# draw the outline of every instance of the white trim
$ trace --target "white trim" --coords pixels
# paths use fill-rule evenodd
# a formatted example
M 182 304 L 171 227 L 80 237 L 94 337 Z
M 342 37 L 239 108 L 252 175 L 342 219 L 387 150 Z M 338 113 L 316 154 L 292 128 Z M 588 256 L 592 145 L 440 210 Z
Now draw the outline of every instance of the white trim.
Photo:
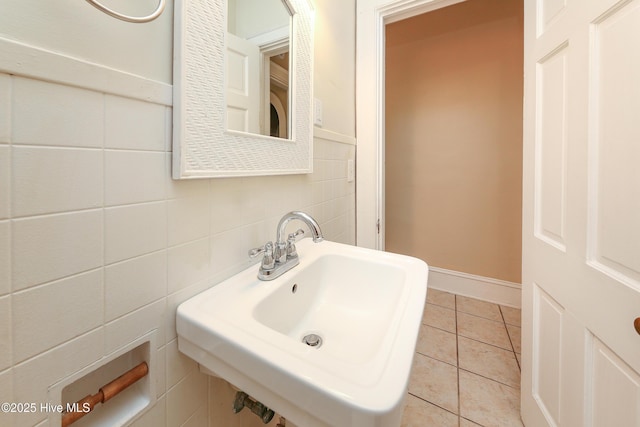
M 168 106 L 172 106 L 172 85 L 143 77 L 55 52 L 49 51 L 12 40 L 0 38 L 0 72 L 22 76 L 51 82 L 125 97 Z
M 289 84 L 289 74 L 288 70 L 281 66 L 275 63 L 271 63 L 269 69 L 269 77 L 270 83 L 272 83 L 281 89 L 288 90 Z
M 290 32 L 290 25 L 284 26 L 259 35 L 249 38 L 248 40 L 262 49 L 268 50 L 279 47 L 285 47 L 288 49 L 289 44 Z
M 269 107 L 273 106 L 276 111 L 278 117 L 279 125 L 279 133 L 277 136 L 281 138 L 286 138 L 288 131 L 288 119 L 286 111 L 283 104 L 280 100 L 275 93 L 270 91 L 270 102 Z M 269 116 L 269 126 L 271 126 L 271 117 Z M 269 114 L 271 113 L 271 108 L 269 108 Z
M 517 283 L 481 276 L 429 266 L 429 280 L 428 287 L 431 288 L 498 304 L 517 308 L 521 308 L 521 303 L 522 285 Z
M 290 82 L 288 70 L 276 64 L 271 62 L 271 57 L 280 54 L 289 53 L 289 36 L 285 37 L 287 38 L 275 40 L 271 43 L 260 47 L 262 84 L 261 82 L 261 100 L 263 107 L 263 114 L 260 125 L 261 129 L 265 130 L 264 134 L 270 134 L 266 131 L 270 126 L 270 113 L 271 87 L 272 81 L 275 83 L 280 80 L 276 85 L 287 91 L 288 96 L 287 105 L 291 104 L 291 94 L 289 90 Z M 291 128 L 288 115 L 287 113 L 287 134 L 291 133 Z M 282 77 L 274 80 L 274 71 L 276 68 L 271 67 L 277 67 L 278 71 L 275 72 Z M 291 63 L 291 56 L 288 61 Z
M 355 137 L 340 133 L 317 127 L 314 126 L 313 134 L 314 138 L 340 143 L 351 145 L 356 145 L 356 139 Z
M 385 24 L 389 24 L 413 17 L 418 15 L 436 10 L 462 2 L 467 0 L 396 0 L 379 8 L 380 14 L 384 19 Z
M 358 246 L 373 248 L 384 250 L 385 220 L 384 203 L 384 138 L 385 130 L 384 91 L 385 77 L 384 73 L 385 61 L 385 25 L 390 23 L 455 4 L 467 0 L 397 0 L 389 2 L 385 0 L 357 0 L 356 75 L 356 132 L 358 136 L 356 194 L 357 202 L 356 239 Z M 379 219 L 381 228 L 376 227 Z

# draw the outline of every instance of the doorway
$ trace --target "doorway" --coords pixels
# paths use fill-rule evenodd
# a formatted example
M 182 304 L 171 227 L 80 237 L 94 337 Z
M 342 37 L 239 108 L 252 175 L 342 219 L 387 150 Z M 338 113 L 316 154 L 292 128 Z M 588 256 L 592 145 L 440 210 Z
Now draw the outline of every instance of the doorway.
M 588 8 L 579 2 L 524 0 L 525 87 L 523 165 L 522 375 L 521 398 L 522 420 L 527 425 L 640 425 L 638 398 L 640 394 L 640 316 L 640 254 L 638 208 L 638 121 L 629 112 L 638 110 L 638 74 L 640 70 L 640 0 L 591 0 Z M 358 244 L 383 248 L 375 222 L 385 214 L 379 202 L 385 181 L 375 181 L 384 171 L 384 83 L 385 25 L 399 20 L 461 2 L 454 0 L 358 0 L 358 120 Z
M 384 212 L 384 249 L 425 259 L 438 274 L 463 274 L 517 286 L 521 279 L 523 30 L 523 1 L 472 0 L 445 7 L 386 25 L 385 67 Z

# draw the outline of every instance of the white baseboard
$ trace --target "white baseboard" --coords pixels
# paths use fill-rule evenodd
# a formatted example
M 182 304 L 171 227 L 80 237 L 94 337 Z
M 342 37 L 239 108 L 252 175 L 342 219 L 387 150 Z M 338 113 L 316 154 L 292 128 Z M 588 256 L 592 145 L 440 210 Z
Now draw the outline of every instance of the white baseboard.
M 428 288 L 435 289 L 503 305 L 517 308 L 521 308 L 521 284 L 460 272 L 434 267 L 429 267 L 429 271 Z

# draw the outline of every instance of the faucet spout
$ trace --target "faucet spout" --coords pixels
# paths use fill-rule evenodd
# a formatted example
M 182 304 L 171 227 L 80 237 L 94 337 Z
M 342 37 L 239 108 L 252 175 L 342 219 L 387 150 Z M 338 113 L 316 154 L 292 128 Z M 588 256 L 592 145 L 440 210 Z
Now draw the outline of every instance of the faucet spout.
M 292 220 L 297 219 L 302 221 L 309 227 L 313 241 L 317 243 L 322 241 L 324 239 L 319 224 L 312 217 L 304 212 L 298 211 L 293 211 L 284 215 L 281 219 L 278 224 L 277 230 L 276 243 L 283 243 L 287 224 Z
M 309 228 L 314 242 L 318 243 L 324 240 L 319 224 L 310 216 L 303 212 L 297 211 L 293 211 L 284 215 L 278 223 L 277 232 L 277 236 L 275 244 L 269 242 L 260 248 L 253 249 L 249 251 L 249 256 L 254 257 L 260 254 L 264 254 L 262 263 L 259 270 L 258 275 L 258 280 L 271 280 L 275 279 L 299 264 L 299 257 L 295 245 L 296 237 L 304 232 L 303 229 L 289 235 L 286 241 L 284 240 L 287 224 L 292 220 L 297 219 L 303 221 Z

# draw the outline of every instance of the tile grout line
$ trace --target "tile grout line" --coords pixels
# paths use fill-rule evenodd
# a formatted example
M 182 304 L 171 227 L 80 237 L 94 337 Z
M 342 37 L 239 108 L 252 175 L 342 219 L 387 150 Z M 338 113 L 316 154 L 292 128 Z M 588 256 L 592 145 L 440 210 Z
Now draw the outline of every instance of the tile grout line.
M 491 377 L 484 375 L 465 369 L 459 368 L 459 370 L 485 379 L 493 382 L 499 384 L 509 387 L 516 390 L 518 390 L 521 388 L 506 383 Z
M 457 331 L 452 332 L 449 330 L 445 329 L 435 326 L 423 322 L 422 325 L 423 326 L 429 327 L 444 332 L 454 335 L 457 335 Z
M 502 308 L 499 304 L 498 307 L 503 320 L 504 326 L 507 332 L 507 333 L 514 357 L 518 366 L 519 371 L 521 371 L 521 368 L 520 363 L 517 356 L 511 335 L 509 332 L 506 321 L 503 313 Z
M 479 318 L 493 322 L 497 323 L 501 323 L 505 324 L 504 319 L 503 320 L 501 311 L 500 310 L 501 316 L 501 320 L 497 320 L 475 313 L 471 313 L 463 311 L 460 311 L 462 314 Z
M 409 392 L 408 393 L 408 394 L 424 402 L 434 406 L 443 410 L 451 414 L 459 417 L 459 415 L 446 408 L 443 407 L 420 396 L 416 394 Z
M 457 408 L 457 414 L 418 396 L 413 396 L 457 416 L 457 423 L 458 427 L 463 426 L 463 420 L 482 427 L 483 425 L 472 419 L 461 415 L 461 373 L 463 372 L 475 375 L 496 384 L 499 384 L 510 389 L 518 390 L 519 388 L 495 379 L 474 372 L 460 367 L 460 336 L 468 339 L 506 352 L 513 355 L 519 369 L 520 365 L 515 351 L 514 340 L 509 331 L 508 327 L 511 323 L 507 324 L 503 309 L 497 304 L 500 315 L 500 320 L 494 320 L 496 316 L 493 318 L 486 317 L 478 314 L 461 311 L 459 306 L 462 300 L 459 301 L 458 295 L 453 294 L 454 298 L 453 302 L 454 324 L 456 339 L 456 358 L 457 390 L 458 403 Z M 459 325 L 458 316 L 459 312 L 474 317 L 501 323 L 506 333 L 509 340 L 509 347 L 506 348 L 491 344 L 475 338 L 466 337 L 459 333 Z M 422 356 L 447 364 L 451 364 L 428 355 L 416 352 Z M 423 323 L 423 325 L 444 332 L 452 333 L 442 328 Z M 427 304 L 451 310 L 451 307 L 430 303 Z M 511 325 L 515 327 L 518 325 Z
M 513 352 L 513 347 L 511 343 L 510 341 L 510 343 L 511 349 L 502 347 L 491 343 L 488 343 L 479 339 L 470 337 L 464 335 L 460 335 L 461 337 L 469 340 L 472 341 L 487 345 L 492 347 L 498 349 L 508 352 Z
M 422 356 L 438 362 L 440 362 L 449 366 L 455 367 L 457 370 L 458 366 L 451 363 L 440 359 L 431 355 L 426 354 L 419 351 L 416 351 L 415 353 Z

